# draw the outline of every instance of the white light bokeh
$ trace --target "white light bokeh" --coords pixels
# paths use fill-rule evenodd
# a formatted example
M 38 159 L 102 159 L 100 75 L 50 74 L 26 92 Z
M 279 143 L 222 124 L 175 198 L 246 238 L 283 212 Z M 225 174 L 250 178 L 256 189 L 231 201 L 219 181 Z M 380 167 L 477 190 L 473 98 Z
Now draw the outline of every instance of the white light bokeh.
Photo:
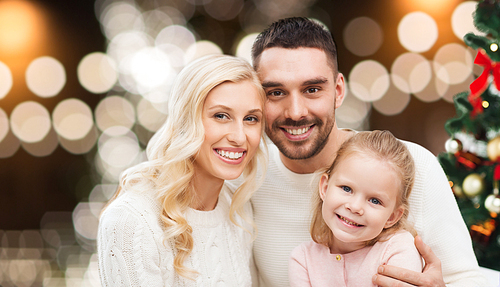
M 26 82 L 29 89 L 35 94 L 44 98 L 56 96 L 62 89 L 66 83 L 66 75 L 64 67 L 59 61 L 51 57 L 45 56 L 36 59 L 30 63 L 26 71 Z
M 9 132 L 9 119 L 6 113 L 0 108 L 0 142 L 2 142 Z
M 131 60 L 135 53 L 145 48 L 150 47 L 153 42 L 152 38 L 143 32 L 139 31 L 128 31 L 119 34 L 112 38 L 107 48 L 107 55 L 111 57 L 118 65 L 118 72 L 126 74 L 132 74 L 131 65 Z
M 170 44 L 175 45 L 185 51 L 192 45 L 196 42 L 195 37 L 191 31 L 185 27 L 180 25 L 173 25 L 165 28 L 160 31 L 155 40 L 155 45 L 160 46 L 164 44 Z
M 474 21 L 472 16 L 476 8 L 477 2 L 475 1 L 464 1 L 457 6 L 454 11 L 451 18 L 451 23 L 453 32 L 461 41 L 466 33 L 472 32 L 477 35 L 485 34 L 477 30 L 477 29 L 474 25 Z
M 142 24 L 141 13 L 134 4 L 133 6 L 130 1 L 117 1 L 108 5 L 101 14 L 100 21 L 103 28 L 104 35 L 109 39 L 111 39 L 120 33 L 130 30 L 139 29 L 143 28 L 144 25 Z
M 244 0 L 233 0 L 229 1 L 225 0 L 211 0 L 203 6 L 205 10 L 211 17 L 220 21 L 227 21 L 233 19 L 238 16 L 244 5 Z
M 188 63 L 199 58 L 207 55 L 216 54 L 223 54 L 222 49 L 216 44 L 210 41 L 204 41 L 199 41 L 190 46 L 186 51 L 186 62 Z
M 131 129 L 135 121 L 135 113 L 133 105 L 127 100 L 119 96 L 110 96 L 103 99 L 97 106 L 95 110 L 95 119 L 97 127 L 103 132 L 116 136 L 122 135 Z
M 110 57 L 103 53 L 99 52 L 95 52 L 85 56 L 80 62 L 77 69 L 77 74 L 81 85 L 90 92 L 97 94 L 103 93 L 109 91 L 117 81 L 118 77 L 116 64 Z
M 5 137 L 4 137 L 2 141 L 0 141 L 0 158 L 7 158 L 12 156 L 16 153 L 19 148 L 21 144 L 18 138 L 13 134 L 11 130 L 9 130 Z
M 473 57 L 469 50 L 468 50 L 462 45 L 455 43 L 451 43 L 441 47 L 439 49 L 434 57 L 433 64 L 434 72 L 439 79 L 444 82 L 452 85 L 461 83 L 471 75 L 473 68 Z
M 0 100 L 4 98 L 10 91 L 12 87 L 13 83 L 13 79 L 12 74 L 8 66 L 1 62 L 0 63 L 0 84 L 1 82 L 0 89 Z
M 158 104 L 153 105 L 151 102 L 145 99 L 142 99 L 137 106 L 137 117 L 138 121 L 143 127 L 152 132 L 156 132 L 164 123 L 167 117 L 166 113 L 162 112 L 154 107 L 158 105 Z
M 46 136 L 41 140 L 33 143 L 21 142 L 21 145 L 25 151 L 34 156 L 39 157 L 43 157 L 51 155 L 55 150 L 58 146 L 58 141 L 57 134 L 53 128 L 51 128 Z
M 378 100 L 385 94 L 389 87 L 390 83 L 390 77 L 385 67 L 378 62 L 371 60 L 366 60 L 360 62 L 354 66 L 349 75 L 349 87 L 351 92 L 359 99 L 366 102 L 370 102 Z
M 70 140 L 79 140 L 86 136 L 93 126 L 93 119 L 92 112 L 89 106 L 81 100 L 72 98 L 73 99 L 66 99 L 60 102 L 55 108 L 52 115 L 54 128 L 59 135 L 64 138 Z
M 69 140 L 62 137 L 59 138 L 59 142 L 62 147 L 67 151 L 73 154 L 84 154 L 90 151 L 97 141 L 98 136 L 99 134 L 96 127 L 92 126 L 91 130 L 82 138 L 77 140 Z
M 37 102 L 31 101 L 26 101 L 16 106 L 12 112 L 10 122 L 13 133 L 22 141 L 28 143 L 33 143 L 41 141 L 49 132 L 51 128 L 51 121 L 50 116 L 46 108 Z
M 431 66 L 428 60 L 419 54 L 411 53 L 404 53 L 397 57 L 391 68 L 391 78 L 394 85 L 404 93 L 413 93 L 422 91 L 429 83 L 432 77 L 432 73 Z
M 72 215 L 75 231 L 80 235 L 88 239 L 95 240 L 97 236 L 97 233 L 99 221 L 98 217 L 91 211 L 91 205 L 95 204 L 97 203 L 80 202 L 73 211 Z M 102 205 L 99 206 L 102 208 Z
M 140 152 L 139 144 L 137 138 L 135 134 L 130 132 L 125 135 L 115 137 L 111 137 L 104 133 L 99 137 L 98 144 L 98 151 L 99 156 L 104 162 L 112 167 L 119 168 L 125 168 L 130 166 L 136 159 Z
M 171 68 L 169 58 L 167 55 L 157 48 L 145 48 L 135 53 L 131 60 L 131 71 L 133 77 L 139 86 L 138 88 L 141 93 L 145 93 L 161 86 L 166 86 L 171 78 L 175 77 L 175 71 Z
M 386 94 L 382 98 L 378 100 L 373 102 L 373 108 L 382 114 L 387 116 L 391 116 L 396 115 L 402 112 L 408 105 L 410 101 L 410 94 L 403 92 L 399 89 L 395 87 L 394 83 L 392 83 L 389 88 Z
M 374 54 L 380 47 L 383 41 L 383 32 L 379 24 L 371 18 L 365 17 L 359 17 L 350 21 L 346 26 L 343 32 L 344 43 L 347 49 L 357 56 L 368 56 Z
M 258 33 L 254 33 L 247 35 L 238 43 L 236 51 L 236 56 L 246 59 L 249 63 L 252 63 L 251 55 L 251 51 L 253 44 L 255 40 L 258 35 Z
M 371 104 L 360 100 L 356 97 L 351 94 L 347 89 L 342 105 L 339 108 L 335 110 L 335 118 L 347 124 L 354 125 L 352 124 L 358 125 L 366 118 L 371 108 Z
M 426 13 L 420 12 L 412 12 L 403 17 L 398 26 L 398 38 L 402 46 L 409 51 L 418 53 L 428 51 L 435 43 L 438 38 L 438 27 L 434 19 Z
M 445 93 L 448 88 L 449 85 L 440 80 L 439 78 L 435 76 L 434 71 L 433 69 L 432 72 L 433 70 L 432 79 L 426 87 L 421 91 L 414 93 L 414 96 L 418 99 L 424 102 L 428 103 L 433 102 L 439 100 L 444 93 Z

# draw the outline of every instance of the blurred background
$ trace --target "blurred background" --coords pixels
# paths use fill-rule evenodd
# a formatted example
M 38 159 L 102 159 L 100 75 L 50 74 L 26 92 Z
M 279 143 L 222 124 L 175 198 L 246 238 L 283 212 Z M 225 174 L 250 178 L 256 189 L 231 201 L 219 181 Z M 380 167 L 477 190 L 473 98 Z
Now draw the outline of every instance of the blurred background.
M 469 85 L 483 70 L 472 63 L 476 52 L 464 44 L 462 38 L 468 32 L 477 33 L 471 16 L 477 3 L 473 1 L 445 0 L 380 0 L 376 1 L 284 0 L 92 0 L 70 1 L 55 0 L 23 1 L 1 0 L 0 9 L 0 286 L 99 286 L 95 241 L 100 210 L 115 190 L 120 171 L 145 159 L 144 147 L 166 117 L 164 110 L 172 83 L 179 71 L 193 59 L 211 53 L 238 55 L 249 60 L 251 45 L 257 34 L 277 19 L 290 16 L 303 16 L 316 19 L 330 29 L 337 41 L 339 54 L 339 70 L 346 76 L 349 94 L 337 114 L 338 126 L 361 130 L 388 129 L 399 138 L 419 143 L 437 155 L 445 150 L 445 141 L 450 138 L 444 129 L 444 122 L 455 115 L 452 96 L 469 89 Z

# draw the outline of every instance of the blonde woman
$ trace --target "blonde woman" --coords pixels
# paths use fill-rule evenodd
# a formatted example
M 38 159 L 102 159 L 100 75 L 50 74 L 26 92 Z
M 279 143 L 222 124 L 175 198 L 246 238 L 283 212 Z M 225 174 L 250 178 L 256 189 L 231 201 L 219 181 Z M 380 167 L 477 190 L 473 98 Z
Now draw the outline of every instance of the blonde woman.
M 167 120 L 148 143 L 147 150 L 148 160 L 125 171 L 122 176 L 118 190 L 101 215 L 98 238 L 99 267 L 102 286 L 251 286 L 251 250 L 254 230 L 251 211 L 248 202 L 255 188 L 256 171 L 266 167 L 266 160 L 262 126 L 264 118 L 263 107 L 265 95 L 253 68 L 244 60 L 226 55 L 212 55 L 192 62 L 181 71 L 171 92 Z M 225 180 L 235 179 L 242 174 L 246 177 L 239 189 L 231 190 L 224 184 Z
M 328 170 L 322 172 L 319 184 L 319 189 L 314 196 L 314 207 L 310 233 L 313 241 L 303 243 L 293 250 L 289 263 L 289 277 L 291 286 L 373 286 L 372 279 L 380 265 L 387 264 L 402 267 L 406 269 L 421 272 L 422 268 L 421 258 L 414 244 L 414 230 L 407 222 L 409 208 L 408 199 L 414 183 L 415 169 L 413 159 L 406 146 L 387 131 L 358 132 L 342 144 L 333 163 Z

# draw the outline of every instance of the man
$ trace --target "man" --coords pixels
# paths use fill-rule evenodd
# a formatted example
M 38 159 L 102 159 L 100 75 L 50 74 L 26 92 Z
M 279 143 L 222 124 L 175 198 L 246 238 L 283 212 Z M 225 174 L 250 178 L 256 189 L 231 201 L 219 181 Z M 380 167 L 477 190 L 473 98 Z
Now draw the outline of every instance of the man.
M 270 145 L 270 157 L 265 182 L 252 198 L 254 217 L 258 230 L 257 238 L 254 244 L 254 256 L 261 286 L 288 286 L 288 258 L 293 248 L 302 242 L 310 240 L 309 230 L 312 192 L 317 192 L 317 184 L 313 182 L 315 171 L 331 164 L 339 147 L 354 131 L 339 129 L 335 121 L 335 109 L 341 106 L 345 93 L 345 78 L 338 70 L 336 46 L 330 33 L 316 22 L 303 18 L 289 18 L 277 21 L 258 36 L 252 50 L 253 63 L 267 95 L 265 110 L 267 136 L 276 145 Z M 374 276 L 374 285 L 389 286 L 395 283 L 406 283 L 398 286 L 442 286 L 446 283 L 462 286 L 481 286 L 485 284 L 472 249 L 470 238 L 444 173 L 436 159 L 429 151 L 413 143 L 405 142 L 413 156 L 417 167 L 415 184 L 410 200 L 410 218 L 422 239 L 416 238 L 415 243 L 427 264 L 422 273 L 417 273 L 392 266 L 381 266 L 378 274 Z

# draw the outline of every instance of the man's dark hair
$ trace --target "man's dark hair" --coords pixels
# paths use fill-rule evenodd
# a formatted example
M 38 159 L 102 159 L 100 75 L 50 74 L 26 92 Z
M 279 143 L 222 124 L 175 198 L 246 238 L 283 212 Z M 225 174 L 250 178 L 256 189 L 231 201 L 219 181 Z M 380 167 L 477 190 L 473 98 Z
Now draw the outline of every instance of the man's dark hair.
M 304 47 L 311 48 L 317 48 L 325 52 L 330 65 L 331 65 L 335 75 L 338 71 L 337 50 L 335 40 L 330 32 L 323 26 L 317 22 L 303 17 L 293 17 L 279 20 L 273 23 L 265 30 L 258 35 L 252 47 L 252 59 L 254 67 L 257 71 L 261 53 L 266 49 L 274 47 L 292 49 Z

